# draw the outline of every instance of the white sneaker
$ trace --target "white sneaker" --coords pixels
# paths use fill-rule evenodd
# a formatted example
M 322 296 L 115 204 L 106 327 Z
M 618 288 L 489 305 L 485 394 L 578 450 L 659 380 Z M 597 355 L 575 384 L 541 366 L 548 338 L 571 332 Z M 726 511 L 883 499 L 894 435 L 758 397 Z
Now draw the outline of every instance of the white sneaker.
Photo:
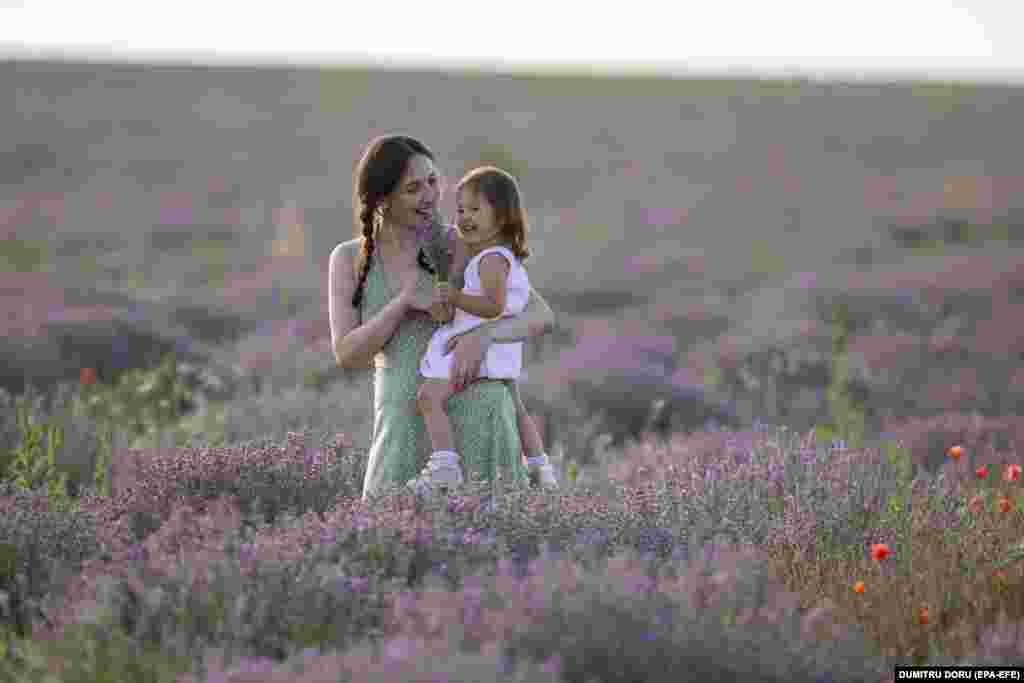
M 408 481 L 406 486 L 420 495 L 428 495 L 435 489 L 451 489 L 463 483 L 464 479 L 462 469 L 457 458 L 451 458 L 447 456 L 432 455 L 430 459 L 418 478 Z
M 545 456 L 541 462 L 527 464 L 531 482 L 535 487 L 539 482 L 539 485 L 546 489 L 558 489 L 558 484 L 553 467 Z

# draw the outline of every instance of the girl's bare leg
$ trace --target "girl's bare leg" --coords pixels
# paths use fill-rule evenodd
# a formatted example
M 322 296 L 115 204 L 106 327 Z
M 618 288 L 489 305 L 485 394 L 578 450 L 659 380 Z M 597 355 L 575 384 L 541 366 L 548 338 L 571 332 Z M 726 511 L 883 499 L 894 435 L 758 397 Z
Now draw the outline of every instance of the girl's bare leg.
M 421 385 L 417 395 L 417 403 L 424 420 L 432 446 L 432 451 L 454 451 L 454 445 L 451 427 L 446 411 L 447 400 L 455 393 L 453 383 L 448 380 L 425 378 Z
M 523 449 L 528 457 L 538 456 L 544 453 L 543 441 L 532 418 L 523 405 L 519 393 L 516 381 L 510 381 L 509 383 L 516 406 L 517 416 L 517 424 Z

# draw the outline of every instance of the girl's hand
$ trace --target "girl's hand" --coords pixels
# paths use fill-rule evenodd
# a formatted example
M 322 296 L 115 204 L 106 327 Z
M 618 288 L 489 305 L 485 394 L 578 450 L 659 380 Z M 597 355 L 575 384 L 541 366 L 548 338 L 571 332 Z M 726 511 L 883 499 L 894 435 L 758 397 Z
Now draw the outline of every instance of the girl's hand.
M 478 379 L 480 370 L 486 350 L 479 335 L 473 331 L 464 333 L 452 338 L 446 346 L 446 353 L 454 352 L 451 380 L 455 387 L 455 391 L 461 391 L 470 383 Z
M 434 321 L 441 323 L 449 323 L 454 317 L 454 307 L 448 304 L 443 304 L 436 301 L 431 305 L 431 316 Z
M 440 303 L 447 305 L 454 305 L 454 298 L 455 294 L 449 282 L 438 282 L 436 285 L 436 300 Z

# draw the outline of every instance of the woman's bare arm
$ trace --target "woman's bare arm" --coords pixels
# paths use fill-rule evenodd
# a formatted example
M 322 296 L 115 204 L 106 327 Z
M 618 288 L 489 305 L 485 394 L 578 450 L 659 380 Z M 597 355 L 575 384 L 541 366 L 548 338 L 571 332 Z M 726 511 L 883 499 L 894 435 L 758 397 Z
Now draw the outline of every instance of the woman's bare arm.
M 350 256 L 339 244 L 331 254 L 329 265 L 329 310 L 333 352 L 340 367 L 347 369 L 370 368 L 374 355 L 385 345 L 409 310 L 409 303 L 398 296 L 385 305 L 373 318 L 360 324 L 360 314 L 351 304 L 355 287 L 354 266 Z

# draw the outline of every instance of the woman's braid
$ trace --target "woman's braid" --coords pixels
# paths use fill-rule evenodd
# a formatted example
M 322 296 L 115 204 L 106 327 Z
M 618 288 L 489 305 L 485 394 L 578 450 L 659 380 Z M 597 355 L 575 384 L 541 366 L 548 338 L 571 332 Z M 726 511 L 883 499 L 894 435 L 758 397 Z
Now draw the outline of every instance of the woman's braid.
M 352 301 L 353 308 L 359 309 L 362 300 L 365 282 L 371 265 L 371 261 L 375 246 L 373 234 L 374 230 L 373 209 L 368 206 L 364 206 L 360 213 L 360 220 L 363 226 L 363 235 L 365 239 L 363 246 L 363 263 L 357 287 L 354 293 Z

